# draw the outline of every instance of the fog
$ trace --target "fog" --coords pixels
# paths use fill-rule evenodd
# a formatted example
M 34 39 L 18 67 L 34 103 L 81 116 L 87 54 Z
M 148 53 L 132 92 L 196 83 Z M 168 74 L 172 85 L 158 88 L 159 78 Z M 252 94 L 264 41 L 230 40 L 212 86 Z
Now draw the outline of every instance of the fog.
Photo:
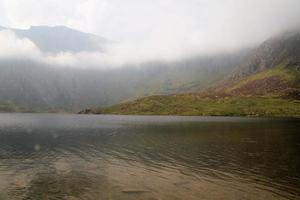
M 32 41 L 27 38 L 18 38 L 13 31 L 4 30 L 0 31 L 0 58 L 10 58 L 27 59 L 58 66 L 91 67 L 108 67 L 121 66 L 127 64 L 137 64 L 149 61 L 174 61 L 193 56 L 237 51 L 242 48 L 252 47 L 273 36 L 283 31 L 299 28 L 300 22 L 300 0 L 294 0 L 190 0 L 186 1 L 178 0 L 155 0 L 151 1 L 141 0 L 66 0 L 62 1 L 56 0 L 27 0 L 21 2 L 17 0 L 0 0 L 0 26 L 26 29 L 33 25 L 45 25 L 49 26 L 62 25 L 85 32 L 96 34 L 117 42 L 107 46 L 105 52 L 68 52 L 50 53 L 44 52 Z

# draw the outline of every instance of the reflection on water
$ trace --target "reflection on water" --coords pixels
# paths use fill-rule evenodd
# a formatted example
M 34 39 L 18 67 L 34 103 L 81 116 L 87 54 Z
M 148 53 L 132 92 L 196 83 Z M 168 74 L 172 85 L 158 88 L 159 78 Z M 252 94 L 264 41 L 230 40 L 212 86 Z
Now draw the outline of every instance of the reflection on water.
M 0 114 L 0 200 L 71 199 L 97 200 L 102 199 L 192 199 L 300 199 L 300 161 L 299 157 L 300 149 L 299 120 L 264 119 L 193 117 L 153 117 L 68 115 L 46 114 Z

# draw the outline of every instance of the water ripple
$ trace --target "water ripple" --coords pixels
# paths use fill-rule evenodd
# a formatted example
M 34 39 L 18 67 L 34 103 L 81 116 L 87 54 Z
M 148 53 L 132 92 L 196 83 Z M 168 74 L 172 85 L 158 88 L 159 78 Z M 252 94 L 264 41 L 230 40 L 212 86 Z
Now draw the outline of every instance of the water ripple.
M 122 199 L 255 199 L 300 199 L 300 162 L 298 158 L 300 150 L 299 122 L 286 120 L 225 118 L 138 117 L 104 116 L 95 116 L 23 114 L 9 115 L 0 115 L 0 199 Z

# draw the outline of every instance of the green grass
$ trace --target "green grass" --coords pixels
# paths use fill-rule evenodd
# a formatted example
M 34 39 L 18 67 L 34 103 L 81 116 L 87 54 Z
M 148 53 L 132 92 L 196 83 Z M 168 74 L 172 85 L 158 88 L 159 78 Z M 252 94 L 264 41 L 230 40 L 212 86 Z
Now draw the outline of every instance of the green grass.
M 93 109 L 90 113 L 116 114 L 137 115 L 174 115 L 207 116 L 256 116 L 279 117 L 300 117 L 300 101 L 296 100 L 276 98 L 266 97 L 241 96 L 237 97 L 227 97 L 218 99 L 202 98 L 199 96 L 191 94 L 184 95 L 158 96 L 147 97 L 130 102 L 124 103 L 101 109 Z
M 237 82 L 225 89 L 223 95 L 214 94 L 214 91 L 210 94 L 203 93 L 159 96 L 151 96 L 119 104 L 104 108 L 92 109 L 89 113 L 140 115 L 178 115 L 201 116 L 253 116 L 276 117 L 300 117 L 300 100 L 288 95 L 290 91 L 296 91 L 297 92 L 300 86 L 300 74 L 299 69 L 292 67 L 279 66 L 260 72 L 247 77 L 242 80 Z M 247 88 L 246 85 L 249 89 L 244 93 L 231 93 L 233 90 Z M 262 94 L 256 93 L 260 89 L 263 89 Z M 278 87 L 277 82 L 278 80 L 282 87 Z M 272 80 L 266 84 L 265 79 Z M 269 79 L 272 77 L 277 77 L 274 79 Z
M 254 81 L 261 80 L 266 78 L 275 77 L 279 77 L 283 80 L 291 84 L 292 85 L 299 83 L 300 77 L 300 73 L 298 70 L 289 68 L 282 66 L 278 66 L 271 69 L 257 73 L 246 78 L 234 84 L 233 86 L 226 89 L 226 92 L 229 93 L 234 90 L 237 89 L 238 89 Z

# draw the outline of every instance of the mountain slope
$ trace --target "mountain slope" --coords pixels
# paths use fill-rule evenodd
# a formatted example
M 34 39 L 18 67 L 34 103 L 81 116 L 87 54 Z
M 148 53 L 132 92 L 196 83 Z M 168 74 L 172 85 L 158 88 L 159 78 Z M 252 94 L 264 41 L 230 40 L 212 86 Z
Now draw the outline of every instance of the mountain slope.
M 267 116 L 290 117 L 300 117 L 300 69 L 290 68 L 280 66 L 256 73 L 229 85 L 225 85 L 219 86 L 218 91 L 206 91 L 199 93 L 194 93 L 178 95 L 158 96 L 147 97 L 109 107 L 89 110 L 89 113 L 122 114 L 134 114 L 157 115 L 193 115 L 232 116 Z
M 300 92 L 299 93 L 300 83 L 300 31 L 291 31 L 282 34 L 276 37 L 274 37 L 266 41 L 255 50 L 229 79 L 214 87 L 207 91 L 207 93 L 216 93 L 220 95 L 258 95 L 287 96 L 294 95 L 295 98 L 299 98 Z
M 276 36 L 269 39 L 264 42 L 256 49 L 252 53 L 248 58 L 244 60 L 244 63 L 240 66 L 238 71 L 234 74 L 234 78 L 238 79 L 254 73 L 275 67 L 279 65 L 286 66 L 294 66 L 292 65 L 298 66 L 300 61 L 300 30 L 296 30 L 292 31 L 288 31 Z
M 166 115 L 193 115 L 232 116 L 262 116 L 295 117 L 300 117 L 300 94 L 299 90 L 300 70 L 281 67 L 276 67 L 255 74 L 247 77 L 234 84 L 223 87 L 224 91 L 212 92 L 205 91 L 201 93 L 163 96 L 156 96 L 148 97 L 132 101 L 101 109 L 101 108 L 89 110 L 89 113 L 124 114 Z
M 231 53 L 207 56 L 197 56 L 174 62 L 166 62 L 160 61 L 143 63 L 138 66 L 125 66 L 120 68 L 100 69 L 85 69 L 58 67 L 19 58 L 0 58 L 0 102 L 11 102 L 24 108 L 28 111 L 46 112 L 56 110 L 64 110 L 72 112 L 76 112 L 86 107 L 105 106 L 111 105 L 123 101 L 151 95 L 174 94 L 199 91 L 218 81 L 220 81 L 234 71 L 236 66 L 248 55 L 249 50 L 243 50 L 235 53 Z M 33 41 L 40 48 L 44 51 L 52 53 L 64 51 L 93 51 L 97 43 L 89 41 L 89 38 L 94 36 L 90 34 L 84 33 L 65 27 L 50 27 L 41 26 L 37 27 L 32 27 L 28 30 L 12 29 L 18 37 L 26 37 Z M 101 44 L 109 44 L 109 40 L 96 36 L 100 41 L 100 51 L 103 46 Z
M 209 58 L 188 59 L 184 61 L 171 63 L 166 63 L 160 62 L 143 64 L 139 67 L 130 66 L 122 68 L 112 69 L 93 69 L 59 68 L 41 64 L 26 60 L 0 60 L 0 101 L 9 101 L 33 111 L 63 110 L 75 112 L 87 107 L 106 106 L 130 99 L 134 99 L 138 97 L 161 94 L 172 94 L 196 91 L 205 88 L 210 84 L 222 79 L 224 75 L 230 74 L 234 69 L 233 64 L 239 62 L 239 56 L 232 56 L 232 61 L 227 61 L 223 55 L 213 61 Z M 222 62 L 225 67 L 221 70 Z
M 243 96 L 219 98 L 218 99 L 206 98 L 193 94 L 187 94 L 183 95 L 154 96 L 141 99 L 104 108 L 89 109 L 80 113 L 97 114 L 114 114 L 137 115 L 185 115 L 192 116 L 190 115 L 201 116 L 252 116 L 285 117 L 300 117 L 300 101 L 298 100 L 264 97 L 247 97 Z
M 282 97 L 284 98 L 289 97 L 297 99 L 300 99 L 300 71 L 299 66 L 286 66 L 281 65 L 268 69 L 240 78 L 236 80 L 231 79 L 226 81 L 221 84 L 206 91 L 204 93 L 208 95 L 211 94 L 218 96 L 229 96 L 246 95 Z
M 300 117 L 300 53 L 299 49 L 300 45 L 300 32 L 289 32 L 271 39 L 265 42 L 250 54 L 232 75 L 226 80 L 199 93 L 163 96 L 155 96 L 143 98 L 113 106 L 104 108 L 92 109 L 86 112 L 91 113 L 126 114 L 176 115 L 213 115 L 258 116 L 273 116 Z

